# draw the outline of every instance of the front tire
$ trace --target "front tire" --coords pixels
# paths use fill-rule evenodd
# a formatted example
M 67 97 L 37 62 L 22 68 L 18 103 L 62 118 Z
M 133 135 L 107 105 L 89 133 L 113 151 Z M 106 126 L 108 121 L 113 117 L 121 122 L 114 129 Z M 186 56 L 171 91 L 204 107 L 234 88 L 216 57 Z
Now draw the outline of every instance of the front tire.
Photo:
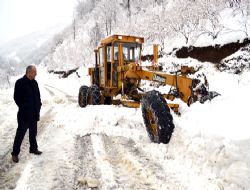
M 149 137 L 152 142 L 158 143 L 162 143 L 167 144 L 170 140 L 174 129 L 173 118 L 170 112 L 170 110 L 165 99 L 163 97 L 158 91 L 153 90 L 153 91 L 148 92 L 143 96 L 141 104 L 142 104 L 141 107 L 144 121 Z
M 82 106 L 82 108 L 87 106 L 87 102 L 88 94 L 89 87 L 85 85 L 84 85 L 80 87 L 78 97 L 78 103 L 81 108 Z
M 100 98 L 101 96 L 99 88 L 97 85 L 93 85 L 89 88 L 88 93 L 88 104 L 91 105 L 99 105 L 100 103 Z

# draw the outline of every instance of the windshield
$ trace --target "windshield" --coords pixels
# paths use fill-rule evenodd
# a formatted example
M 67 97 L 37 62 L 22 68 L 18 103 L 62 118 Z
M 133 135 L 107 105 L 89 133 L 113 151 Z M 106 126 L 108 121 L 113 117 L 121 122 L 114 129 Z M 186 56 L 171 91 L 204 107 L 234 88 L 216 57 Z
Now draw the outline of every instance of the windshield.
M 124 61 L 135 62 L 139 60 L 140 56 L 140 54 L 141 44 L 133 43 L 123 43 L 123 55 Z M 118 45 L 116 42 L 114 49 L 115 60 L 118 60 Z

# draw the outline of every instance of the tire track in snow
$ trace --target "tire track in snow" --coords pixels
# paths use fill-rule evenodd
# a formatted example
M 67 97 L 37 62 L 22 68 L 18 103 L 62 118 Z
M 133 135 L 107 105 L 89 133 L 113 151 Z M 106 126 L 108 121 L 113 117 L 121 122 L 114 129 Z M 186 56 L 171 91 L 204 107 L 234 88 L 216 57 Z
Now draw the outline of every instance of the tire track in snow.
M 17 116 L 17 106 L 16 106 L 12 97 L 8 96 L 4 102 L 1 102 L 0 113 L 0 121 L 2 128 L 1 126 L 0 133 L 0 163 L 2 163 L 1 160 L 3 160 L 10 152 L 10 151 L 12 148 L 14 137 L 16 130 L 17 124 L 16 120 Z M 1 169 L 1 164 L 0 167 Z
M 73 189 L 77 190 L 80 189 L 90 189 L 85 185 L 83 185 L 79 183 L 79 179 L 84 178 L 90 178 L 99 179 L 100 175 L 96 169 L 96 163 L 94 157 L 93 147 L 91 144 L 91 139 L 90 134 L 86 134 L 85 136 L 77 136 L 75 142 L 75 150 L 74 161 L 75 169 L 74 176 Z
M 49 93 L 52 97 L 57 96 L 55 95 L 59 93 L 58 92 L 62 95 L 69 101 L 72 103 L 76 103 L 77 101 L 76 97 L 74 96 L 72 96 L 65 92 L 60 89 L 57 88 L 47 84 L 44 84 L 44 87 Z
M 92 136 L 91 134 L 91 139 L 94 152 L 94 156 L 96 160 L 96 165 L 97 167 L 100 171 L 101 175 L 101 179 L 102 189 L 108 189 L 113 190 L 118 189 L 118 188 L 115 182 L 112 165 L 107 154 L 103 143 L 102 136 L 93 134 Z
M 152 161 L 152 158 L 140 149 L 136 147 L 136 143 L 131 139 L 123 137 L 118 137 L 102 135 L 95 135 L 91 135 L 92 143 L 93 148 L 96 161 L 96 167 L 100 170 L 101 176 L 101 189 L 120 189 L 147 190 L 151 190 L 158 189 L 156 190 L 179 189 L 185 189 L 185 188 L 176 183 L 175 176 L 171 175 L 168 171 L 164 171 L 163 167 L 160 163 Z

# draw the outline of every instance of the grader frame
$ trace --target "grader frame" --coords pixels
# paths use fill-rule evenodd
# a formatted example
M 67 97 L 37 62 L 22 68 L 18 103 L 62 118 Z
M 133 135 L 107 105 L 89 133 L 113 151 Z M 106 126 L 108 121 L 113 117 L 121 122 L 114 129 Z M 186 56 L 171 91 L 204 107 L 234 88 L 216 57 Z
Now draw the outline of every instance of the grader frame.
M 128 96 L 131 91 L 127 90 L 128 86 L 138 85 L 141 79 L 142 80 L 156 81 L 157 82 L 175 87 L 178 92 L 179 96 L 183 101 L 187 103 L 189 98 L 192 94 L 192 90 L 191 88 L 193 80 L 185 76 L 186 75 L 181 76 L 173 75 L 160 72 L 159 66 L 157 65 L 158 53 L 158 47 L 154 45 L 154 57 L 153 66 L 147 67 L 147 71 L 140 65 L 141 61 L 141 47 L 144 42 L 144 38 L 132 36 L 117 35 L 113 35 L 101 41 L 100 46 L 95 50 L 96 58 L 96 66 L 92 68 L 89 68 L 89 74 L 91 77 L 91 84 L 95 84 L 99 87 L 102 92 L 102 99 L 101 103 L 104 103 L 105 97 L 112 97 L 116 96 L 120 94 L 124 95 L 126 90 Z M 123 44 L 134 44 L 134 46 L 130 46 L 129 50 L 128 49 L 124 50 Z M 167 94 L 169 95 L 163 95 L 167 98 L 173 99 L 173 95 Z M 134 48 L 138 48 L 137 53 L 137 58 L 135 54 Z M 119 58 L 115 59 L 115 54 L 117 54 Z M 176 107 L 176 105 L 172 104 L 170 106 Z M 129 58 L 124 58 L 125 56 L 129 56 Z M 109 55 L 107 51 L 111 51 Z M 125 52 L 128 50 L 129 52 Z

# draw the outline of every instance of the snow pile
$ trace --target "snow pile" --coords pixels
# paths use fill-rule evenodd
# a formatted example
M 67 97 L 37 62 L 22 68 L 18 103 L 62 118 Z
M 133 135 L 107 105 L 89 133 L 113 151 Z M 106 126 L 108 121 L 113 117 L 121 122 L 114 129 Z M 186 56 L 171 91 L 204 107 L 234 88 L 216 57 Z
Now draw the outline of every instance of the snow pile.
M 250 53 L 249 55 L 250 49 L 250 45 L 248 45 L 237 51 L 237 52 L 226 58 L 217 66 L 220 71 L 226 71 L 230 73 L 240 74 L 245 70 L 250 70 Z

